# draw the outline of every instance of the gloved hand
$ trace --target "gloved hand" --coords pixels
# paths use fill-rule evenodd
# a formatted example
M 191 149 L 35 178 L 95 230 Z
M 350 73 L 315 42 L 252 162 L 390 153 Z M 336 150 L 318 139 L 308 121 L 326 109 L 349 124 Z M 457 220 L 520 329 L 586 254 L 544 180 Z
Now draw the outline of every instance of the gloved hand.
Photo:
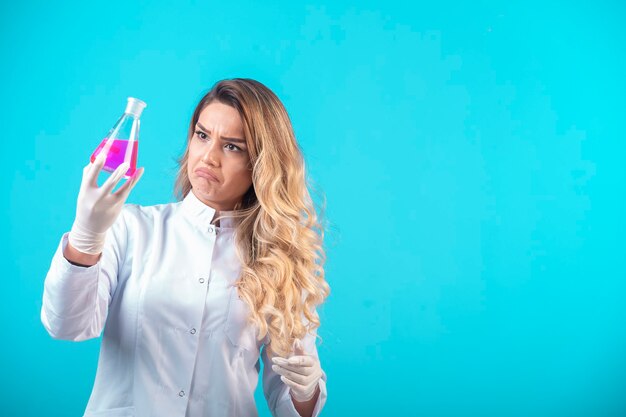
M 143 168 L 138 169 L 133 177 L 129 178 L 115 193 L 111 193 L 130 166 L 126 163 L 121 164 L 111 175 L 100 188 L 97 184 L 97 178 L 106 160 L 106 152 L 104 148 L 94 161 L 84 167 L 82 180 L 77 202 L 76 214 L 74 222 L 69 235 L 69 243 L 80 252 L 95 255 L 101 253 L 103 248 L 107 230 L 112 226 L 122 209 L 123 205 L 132 189 L 143 173 Z
M 294 344 L 294 354 L 288 359 L 280 357 L 272 357 L 273 364 L 272 370 L 281 375 L 281 380 L 290 387 L 291 395 L 293 399 L 299 402 L 304 402 L 313 398 L 317 392 L 322 372 L 319 360 L 313 356 L 306 354 L 300 341 L 297 338 Z

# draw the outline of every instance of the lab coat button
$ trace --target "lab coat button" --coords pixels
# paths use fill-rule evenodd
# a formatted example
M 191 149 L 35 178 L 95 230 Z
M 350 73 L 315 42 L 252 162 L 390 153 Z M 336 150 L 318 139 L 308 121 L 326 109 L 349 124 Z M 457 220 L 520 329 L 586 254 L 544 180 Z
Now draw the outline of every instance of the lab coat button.
M 205 279 L 203 278 L 199 278 L 199 283 L 203 284 L 205 281 Z
M 214 228 L 213 227 L 209 227 L 208 230 L 208 232 L 212 234 L 214 232 Z
M 182 390 L 181 390 L 178 395 L 180 396 L 178 397 L 183 397 L 185 396 L 185 392 Z
M 190 331 L 190 332 L 192 335 L 196 333 L 196 329 L 194 328 L 193 327 Z

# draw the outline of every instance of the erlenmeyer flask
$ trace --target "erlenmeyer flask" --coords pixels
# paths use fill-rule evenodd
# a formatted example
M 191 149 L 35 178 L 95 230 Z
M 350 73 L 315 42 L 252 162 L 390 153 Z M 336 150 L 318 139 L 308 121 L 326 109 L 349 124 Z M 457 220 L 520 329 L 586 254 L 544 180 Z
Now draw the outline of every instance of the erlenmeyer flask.
M 93 162 L 99 153 L 104 150 L 107 156 L 103 171 L 112 172 L 125 161 L 130 165 L 123 178 L 128 178 L 132 176 L 136 170 L 137 155 L 140 125 L 140 116 L 147 104 L 143 101 L 129 96 L 125 111 L 96 149 L 91 156 L 90 160 Z

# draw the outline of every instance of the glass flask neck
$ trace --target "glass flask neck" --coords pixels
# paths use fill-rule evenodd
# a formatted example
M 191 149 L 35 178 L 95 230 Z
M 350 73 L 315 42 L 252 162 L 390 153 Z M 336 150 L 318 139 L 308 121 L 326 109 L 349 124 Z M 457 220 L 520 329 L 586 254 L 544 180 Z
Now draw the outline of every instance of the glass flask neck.
M 107 136 L 108 138 L 112 137 L 117 140 L 133 140 L 135 141 L 139 139 L 140 120 L 136 115 L 128 113 L 124 113 L 117 122 L 111 130 Z

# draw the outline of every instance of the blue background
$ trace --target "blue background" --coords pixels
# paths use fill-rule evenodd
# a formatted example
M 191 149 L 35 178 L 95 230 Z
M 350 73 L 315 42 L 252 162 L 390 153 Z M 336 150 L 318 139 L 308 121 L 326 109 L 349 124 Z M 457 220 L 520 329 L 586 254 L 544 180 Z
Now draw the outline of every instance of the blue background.
M 414 4 L 407 2 L 295 2 L 121 1 L 64 3 L 4 2 L 0 8 L 0 71 L 2 152 L 1 279 L 0 410 L 10 416 L 79 416 L 85 408 L 95 373 L 99 340 L 77 343 L 51 340 L 39 322 L 44 277 L 61 235 L 71 227 L 81 174 L 88 157 L 119 116 L 129 95 L 149 103 L 143 116 L 139 160 L 146 173 L 127 201 L 144 205 L 173 201 L 174 159 L 181 154 L 191 113 L 200 97 L 219 79 L 238 76 L 258 79 L 277 92 L 290 113 L 312 180 L 327 197 L 327 279 L 333 289 L 322 314 L 320 356 L 328 377 L 329 398 L 323 415 L 518 416 L 626 416 L 626 167 L 625 160 L 626 70 L 626 14 L 623 2 L 454 2 Z M 259 390 L 257 400 L 261 415 L 270 415 Z

